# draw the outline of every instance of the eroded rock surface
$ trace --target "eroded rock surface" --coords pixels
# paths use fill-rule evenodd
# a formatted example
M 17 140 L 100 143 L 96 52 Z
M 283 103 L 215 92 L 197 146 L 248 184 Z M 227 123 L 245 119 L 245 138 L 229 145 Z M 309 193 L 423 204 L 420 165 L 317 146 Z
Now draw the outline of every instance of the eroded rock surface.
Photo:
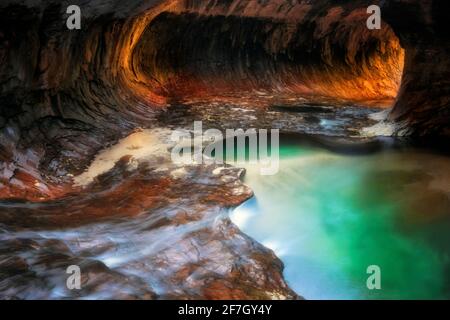
M 0 292 L 2 297 L 17 298 L 77 297 L 112 298 L 297 298 L 282 279 L 282 264 L 272 253 L 244 235 L 230 223 L 224 210 L 240 203 L 252 195 L 239 179 L 240 169 L 226 168 L 217 176 L 209 166 L 174 167 L 164 158 L 152 157 L 136 164 L 136 159 L 124 156 L 113 168 L 86 185 L 77 185 L 73 180 L 86 170 L 99 152 L 139 128 L 191 126 L 185 119 L 203 120 L 209 125 L 225 127 L 227 120 L 244 128 L 255 124 L 306 133 L 357 135 L 371 109 L 355 112 L 357 105 L 390 105 L 401 88 L 389 120 L 395 123 L 394 129 L 414 135 L 448 135 L 449 113 L 449 40 L 446 32 L 448 3 L 442 0 L 424 1 L 415 0 L 383 1 L 383 29 L 371 32 L 365 28 L 366 7 L 374 1 L 192 0 L 157 0 L 31 1 L 3 0 L 0 4 L 0 252 Z M 85 271 L 83 292 L 75 293 L 64 289 L 64 266 L 78 263 Z M 82 30 L 69 32 L 64 24 L 68 4 L 78 4 L 82 9 Z M 296 108 L 318 103 L 320 112 L 295 112 Z M 328 105 L 346 106 L 339 111 L 325 112 Z M 217 113 L 230 105 L 232 113 Z M 233 109 L 240 103 L 248 105 L 238 110 Z M 402 79 L 403 54 L 406 58 Z
M 139 299 L 156 298 L 261 299 L 292 299 L 298 296 L 287 287 L 282 277 L 282 263 L 272 252 L 240 232 L 228 219 L 227 208 L 236 206 L 252 196 L 251 190 L 239 181 L 243 171 L 229 166 L 205 165 L 174 166 L 168 151 L 157 154 L 151 150 L 141 158 L 124 156 L 109 170 L 55 200 L 36 202 L 21 200 L 5 200 L 1 202 L 0 223 L 3 231 L 0 235 L 1 254 L 0 261 L 0 297 L 5 298 L 135 298 Z M 83 274 L 81 291 L 71 291 L 66 288 L 66 268 L 71 265 L 79 265 Z M 129 143 L 128 147 L 146 148 Z
M 361 103 L 376 102 L 386 106 L 391 104 L 400 85 L 404 54 L 406 54 L 406 65 L 398 99 L 389 119 L 399 123 L 398 130 L 417 135 L 445 134 L 448 128 L 447 37 L 444 33 L 447 4 L 443 1 L 382 1 L 383 19 L 382 30 L 369 31 L 365 26 L 367 1 L 338 2 L 326 1 L 260 1 L 238 0 L 220 1 L 154 0 L 135 0 L 125 4 L 112 0 L 80 1 L 48 1 L 3 1 L 0 5 L 0 119 L 1 181 L 5 194 L 38 198 L 46 196 L 33 185 L 41 183 L 55 195 L 62 195 L 60 181 L 51 182 L 49 178 L 63 173 L 76 174 L 83 170 L 95 154 L 106 144 L 126 135 L 137 126 L 148 127 L 154 125 L 154 117 L 168 104 L 189 98 L 215 98 L 226 93 L 237 96 L 254 94 L 279 95 L 299 94 L 313 100 L 317 95 Z M 81 30 L 71 31 L 65 27 L 66 9 L 69 4 L 81 5 L 83 22 Z

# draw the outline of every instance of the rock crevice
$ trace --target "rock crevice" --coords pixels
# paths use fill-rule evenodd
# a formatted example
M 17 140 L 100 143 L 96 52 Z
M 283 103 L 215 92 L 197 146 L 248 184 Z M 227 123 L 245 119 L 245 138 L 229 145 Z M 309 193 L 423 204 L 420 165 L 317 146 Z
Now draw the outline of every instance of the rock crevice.
M 182 183 L 157 170 L 161 163 L 128 171 L 128 158 L 121 159 L 110 173 L 99 178 L 85 190 L 73 185 L 73 176 L 83 173 L 99 151 L 140 127 L 159 127 L 166 107 L 183 100 L 196 99 L 211 101 L 222 95 L 252 102 L 255 95 L 319 98 L 337 103 L 394 105 L 388 117 L 402 131 L 414 136 L 449 136 L 450 68 L 450 37 L 447 31 L 448 1 L 391 0 L 374 2 L 382 5 L 383 22 L 381 30 L 371 31 L 365 28 L 366 8 L 375 1 L 193 0 L 40 0 L 1 0 L 0 7 L 0 221 L 2 228 L 24 235 L 25 239 L 12 239 L 0 234 L 0 254 L 14 258 L 1 260 L 0 274 L 8 279 L 0 285 L 0 293 L 9 297 L 32 297 L 25 287 L 13 287 L 13 283 L 31 281 L 42 297 L 49 297 L 55 274 L 46 274 L 38 280 L 34 271 L 44 266 L 59 271 L 68 262 L 78 261 L 87 267 L 94 282 L 86 295 L 102 292 L 104 283 L 111 281 L 128 290 L 123 275 L 129 271 L 144 270 L 148 274 L 157 269 L 152 289 L 139 279 L 131 278 L 137 291 L 125 297 L 224 298 L 297 298 L 282 279 L 282 264 L 271 252 L 240 233 L 227 219 L 219 219 L 223 209 L 239 204 L 250 196 L 250 191 L 243 187 L 236 174 L 232 174 L 234 183 L 212 187 L 204 181 L 217 180 L 206 168 L 192 168 L 191 174 L 204 179 L 196 184 Z M 138 236 L 167 236 L 175 226 L 194 225 L 196 230 L 185 230 L 175 247 L 153 252 L 151 262 L 140 261 L 117 268 L 84 257 L 98 257 L 98 252 L 75 245 L 76 239 L 48 242 L 27 229 L 77 228 L 111 219 L 122 219 L 130 216 L 150 219 L 149 230 L 137 230 Z M 82 30 L 68 30 L 65 23 L 67 6 L 75 4 L 82 8 Z M 173 202 L 187 200 L 187 193 L 197 191 L 199 205 L 187 213 L 173 207 Z M 165 278 L 164 268 L 181 257 L 176 255 L 184 249 L 194 253 L 200 246 L 207 256 L 183 256 L 182 263 Z M 103 191 L 118 202 L 120 210 L 109 211 L 97 206 L 89 191 L 106 206 Z M 227 253 L 226 267 L 220 265 L 220 253 Z M 104 243 L 104 252 L 114 252 L 114 245 Z M 232 193 L 237 184 L 242 192 L 237 195 Z M 131 195 L 129 183 L 135 183 L 136 189 Z M 35 253 L 34 259 L 25 259 L 29 252 Z M 66 205 L 66 214 L 61 213 L 61 204 Z

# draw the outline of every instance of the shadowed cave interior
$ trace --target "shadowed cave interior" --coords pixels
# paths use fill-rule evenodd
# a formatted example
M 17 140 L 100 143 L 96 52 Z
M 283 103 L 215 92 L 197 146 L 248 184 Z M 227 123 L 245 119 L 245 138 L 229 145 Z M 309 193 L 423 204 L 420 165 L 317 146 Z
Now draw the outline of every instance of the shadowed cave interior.
M 337 154 L 369 155 L 388 147 L 403 149 L 418 144 L 425 149 L 440 143 L 439 155 L 446 158 L 445 144 L 449 136 L 450 68 L 450 38 L 446 30 L 449 5 L 445 0 L 421 1 L 410 0 L 376 1 L 382 8 L 382 29 L 368 30 L 366 8 L 374 1 L 181 0 L 8 1 L 0 3 L 0 241 L 0 298 L 26 298 L 243 299 L 301 299 L 302 288 L 293 290 L 283 276 L 283 263 L 274 249 L 263 245 L 251 234 L 247 235 L 226 213 L 254 196 L 254 189 L 243 182 L 244 171 L 236 165 L 220 169 L 213 165 L 177 167 L 168 158 L 167 143 L 170 129 L 191 128 L 194 121 L 203 121 L 205 128 L 280 128 L 283 142 L 292 140 Z M 432 193 L 426 201 L 436 202 L 436 216 L 448 214 L 449 180 L 436 182 L 434 172 L 415 177 L 398 176 L 398 181 L 430 181 L 430 185 L 439 185 L 439 195 Z M 83 289 L 76 292 L 65 289 L 65 267 L 72 264 L 81 265 L 83 272 Z M 82 30 L 68 30 L 65 25 L 67 5 L 78 4 L 82 10 Z M 428 160 L 446 177 L 448 158 Z

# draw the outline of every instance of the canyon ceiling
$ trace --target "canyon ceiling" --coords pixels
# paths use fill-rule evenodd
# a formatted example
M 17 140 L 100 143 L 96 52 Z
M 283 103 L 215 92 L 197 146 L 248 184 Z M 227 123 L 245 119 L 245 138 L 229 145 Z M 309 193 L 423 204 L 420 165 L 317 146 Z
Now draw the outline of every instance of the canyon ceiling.
M 57 199 L 74 191 L 70 183 L 73 176 L 83 172 L 98 151 L 140 127 L 151 127 L 168 106 L 187 99 L 213 99 L 224 93 L 237 96 L 260 90 L 280 95 L 299 94 L 324 97 L 361 105 L 378 103 L 384 107 L 392 106 L 387 119 L 396 124 L 397 132 L 413 136 L 440 136 L 448 138 L 450 134 L 450 36 L 448 25 L 450 2 L 443 0 L 330 1 L 326 0 L 297 1 L 277 0 L 76 0 L 64 1 L 2 0 L 0 4 L 0 199 L 19 199 L 39 202 Z M 251 257 L 259 262 L 267 277 L 257 278 L 253 269 L 233 273 L 234 282 L 243 286 L 229 291 L 230 297 L 271 297 L 270 288 L 279 288 L 279 294 L 290 298 L 297 297 L 281 279 L 281 265 L 275 257 L 266 258 L 264 249 L 247 239 L 240 240 L 247 249 L 256 251 Z M 77 217 L 76 225 L 83 224 L 83 219 L 98 218 L 111 214 L 101 207 L 111 201 L 101 196 L 82 200 L 97 207 L 85 216 L 78 211 L 79 199 L 72 199 L 68 207 L 69 214 Z M 171 180 L 160 177 L 152 181 L 156 189 L 138 179 L 142 195 L 181 194 L 189 185 L 173 185 Z M 219 207 L 236 205 L 252 195 L 247 189 L 225 205 L 217 197 L 236 185 L 241 171 L 232 171 L 233 182 L 208 191 L 208 200 Z M 50 203 L 43 208 L 39 227 L 60 226 L 67 223 L 64 217 L 56 218 L 57 209 Z M 380 4 L 383 22 L 381 30 L 370 30 L 366 27 L 367 5 Z M 82 30 L 68 30 L 66 8 L 73 3 L 81 7 Z M 215 290 L 221 290 L 228 284 L 213 282 L 206 293 L 183 293 L 197 297 L 217 297 Z M 15 225 L 14 212 L 6 210 L 0 217 L 0 222 Z M 39 220 L 23 210 L 25 218 L 18 227 L 27 227 Z M 129 185 L 123 185 L 114 193 L 115 201 L 120 202 Z M 129 213 L 136 215 L 143 198 L 133 199 Z M 116 183 L 113 177 L 105 176 L 103 182 L 108 185 Z M 244 289 L 252 280 L 258 289 Z M 230 257 L 240 256 L 230 246 Z M 94 185 L 83 194 L 96 191 L 98 186 Z M 230 238 L 240 233 L 233 229 Z M 148 206 L 159 206 L 156 201 Z M 184 296 L 171 293 L 170 297 Z

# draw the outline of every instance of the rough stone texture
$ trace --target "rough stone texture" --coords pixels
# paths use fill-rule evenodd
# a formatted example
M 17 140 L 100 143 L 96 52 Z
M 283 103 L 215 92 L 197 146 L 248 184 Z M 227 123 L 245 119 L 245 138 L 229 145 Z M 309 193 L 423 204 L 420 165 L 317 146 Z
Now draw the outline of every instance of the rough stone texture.
M 135 69 L 140 71 L 144 77 L 158 80 L 160 92 L 172 98 L 219 96 L 229 93 L 242 93 L 256 91 L 266 91 L 275 95 L 291 93 L 307 96 L 325 96 L 361 102 L 368 100 L 391 100 L 395 98 L 399 85 L 403 61 L 403 52 L 395 36 L 386 24 L 381 30 L 371 31 L 365 27 L 366 12 L 362 9 L 347 12 L 337 5 L 315 17 L 307 16 L 302 20 L 294 22 L 287 19 L 254 17 L 236 15 L 224 16 L 201 10 L 201 14 L 190 9 L 189 13 L 161 13 L 146 28 L 134 53 Z
M 23 236 L 13 239 L 2 233 L 0 268 L 0 291 L 5 298 L 54 297 L 55 280 L 60 286 L 62 266 L 75 261 L 89 269 L 87 290 L 80 295 L 93 297 L 134 298 L 172 297 L 177 298 L 296 298 L 281 278 L 282 265 L 271 252 L 240 233 L 222 214 L 223 208 L 237 205 L 249 196 L 249 190 L 241 189 L 241 194 L 232 194 L 238 180 L 236 173 L 232 184 L 211 185 L 208 168 L 193 169 L 202 180 L 181 182 L 146 168 L 136 169 L 122 181 L 115 180 L 126 173 L 119 167 L 85 192 L 72 186 L 72 176 L 82 172 L 98 151 L 138 127 L 158 126 L 165 107 L 178 101 L 203 98 L 211 102 L 217 94 L 227 92 L 237 97 L 259 90 L 266 96 L 295 94 L 324 96 L 339 101 L 392 100 L 399 84 L 404 47 L 405 65 L 399 94 L 389 118 L 399 123 L 399 129 L 414 135 L 449 135 L 449 69 L 448 1 L 442 0 L 383 0 L 383 30 L 370 32 L 365 27 L 365 8 L 375 1 L 193 0 L 69 0 L 1 0 L 0 5 L 0 199 L 0 221 L 2 226 Z M 149 252 L 130 264 L 112 270 L 103 263 L 101 253 L 77 247 L 78 238 L 70 238 L 71 228 L 82 228 L 82 237 L 95 243 L 92 234 L 107 235 L 127 226 L 131 222 L 136 237 L 149 236 L 149 243 L 171 236 L 173 225 L 193 225 L 195 230 L 187 229 L 167 247 Z M 65 9 L 70 4 L 79 4 L 83 10 L 82 31 L 67 31 Z M 190 211 L 186 214 L 170 208 L 195 192 L 198 196 L 184 204 Z M 110 230 L 99 230 L 94 227 L 116 219 L 121 220 Z M 47 242 L 62 235 L 49 233 L 43 238 L 39 233 L 60 228 L 66 238 Z M 130 276 L 134 272 L 154 275 L 153 282 Z M 111 253 L 118 248 L 103 243 L 96 249 Z M 135 228 L 147 216 L 150 230 Z M 106 283 L 113 283 L 123 291 L 112 289 Z M 36 291 L 26 291 L 31 282 Z M 106 293 L 123 292 L 114 297 Z M 61 296 L 74 297 L 64 291 Z M 256 100 L 250 96 L 245 103 Z M 117 208 L 110 207 L 112 199 Z
M 450 130 L 450 61 L 449 57 L 450 49 L 449 18 L 450 6 L 448 1 L 440 0 L 428 1 L 396 0 L 386 2 L 383 8 L 384 17 L 393 28 L 406 52 L 405 65 L 400 91 L 394 108 L 389 119 L 401 123 L 402 127 L 414 135 L 431 135 L 440 134 L 448 137 Z
M 273 252 L 246 236 L 229 220 L 226 209 L 239 204 L 252 196 L 252 191 L 240 181 L 242 169 L 212 165 L 174 166 L 169 157 L 155 156 L 134 166 L 130 157 L 126 156 L 119 160 L 113 169 L 98 177 L 85 188 L 74 190 L 56 200 L 35 202 L 12 200 L 0 202 L 0 226 L 5 232 L 0 233 L 0 298 L 39 299 L 62 298 L 123 299 L 294 299 L 299 297 L 287 286 L 282 277 L 283 265 Z M 74 264 L 80 266 L 83 275 L 81 291 L 66 289 L 66 268 Z

